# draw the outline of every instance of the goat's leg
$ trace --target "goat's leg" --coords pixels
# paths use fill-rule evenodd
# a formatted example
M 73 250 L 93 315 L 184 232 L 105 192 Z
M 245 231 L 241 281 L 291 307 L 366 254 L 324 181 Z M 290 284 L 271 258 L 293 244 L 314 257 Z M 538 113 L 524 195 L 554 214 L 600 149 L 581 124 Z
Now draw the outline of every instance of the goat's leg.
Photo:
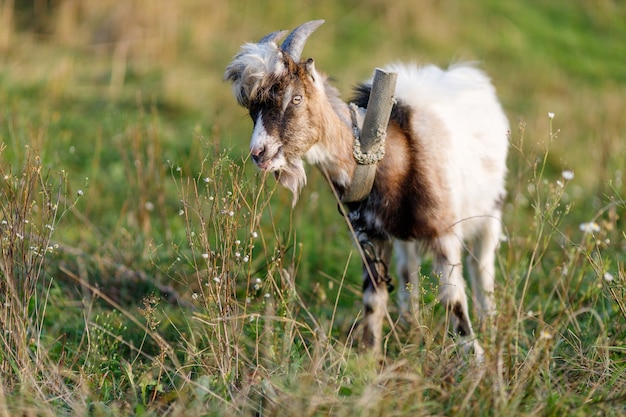
M 478 236 L 474 239 L 467 263 L 477 310 L 480 318 L 483 322 L 494 315 L 496 308 L 494 298 L 495 264 L 495 258 L 501 231 L 501 224 L 499 214 L 497 216 L 486 220 L 483 227 Z
M 484 352 L 482 348 L 475 338 L 474 332 L 469 318 L 468 303 L 467 295 L 462 273 L 461 250 L 461 243 L 458 237 L 454 235 L 448 235 L 438 239 L 434 248 L 435 262 L 435 272 L 440 276 L 439 295 L 439 299 L 446 307 L 451 319 L 452 332 L 461 337 L 460 343 L 466 347 L 472 346 L 477 357 L 482 359 Z
M 400 316 L 408 319 L 416 317 L 419 311 L 419 294 L 420 290 L 419 283 L 420 258 L 418 249 L 418 243 L 414 241 L 410 242 L 395 240 L 394 245 L 394 252 L 396 256 L 397 264 L 397 272 L 399 283 L 398 288 L 397 299 Z
M 364 317 L 362 321 L 363 329 L 363 345 L 376 356 L 380 356 L 382 344 L 382 330 L 384 318 L 387 314 L 388 289 L 389 281 L 388 268 L 387 266 L 391 256 L 392 248 L 391 240 L 363 240 L 360 243 L 364 251 L 366 260 L 363 270 L 363 291 Z

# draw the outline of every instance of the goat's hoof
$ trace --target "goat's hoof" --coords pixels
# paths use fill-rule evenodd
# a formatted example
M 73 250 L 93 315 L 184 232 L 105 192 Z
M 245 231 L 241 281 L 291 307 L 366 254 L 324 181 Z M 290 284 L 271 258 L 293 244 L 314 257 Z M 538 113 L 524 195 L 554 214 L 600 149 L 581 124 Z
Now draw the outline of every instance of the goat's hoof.
M 485 363 L 485 352 L 479 342 L 474 338 L 465 338 L 460 340 L 458 344 L 461 349 L 466 356 L 472 356 L 475 363 L 479 365 Z

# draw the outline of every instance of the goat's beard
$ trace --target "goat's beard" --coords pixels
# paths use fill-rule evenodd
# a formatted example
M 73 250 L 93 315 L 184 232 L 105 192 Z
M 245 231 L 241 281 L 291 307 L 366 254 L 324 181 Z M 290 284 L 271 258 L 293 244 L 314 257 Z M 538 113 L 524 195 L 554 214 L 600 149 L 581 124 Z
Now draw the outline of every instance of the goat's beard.
M 279 171 L 275 171 L 274 174 L 279 183 L 293 193 L 292 207 L 295 207 L 299 197 L 300 192 L 306 183 L 307 179 L 303 162 L 300 158 L 295 160 L 289 160 L 286 165 L 282 167 Z

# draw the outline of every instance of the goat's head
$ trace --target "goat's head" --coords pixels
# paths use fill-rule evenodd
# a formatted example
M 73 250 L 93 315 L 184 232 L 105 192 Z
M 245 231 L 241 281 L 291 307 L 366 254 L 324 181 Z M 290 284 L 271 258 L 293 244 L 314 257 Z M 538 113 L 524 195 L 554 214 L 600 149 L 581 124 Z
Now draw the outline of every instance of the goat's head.
M 239 104 L 248 109 L 254 124 L 250 147 L 252 159 L 261 170 L 274 173 L 281 184 L 293 192 L 295 204 L 300 191 L 306 182 L 306 176 L 301 158 L 315 143 L 319 138 L 324 124 L 320 106 L 321 96 L 324 92 L 324 82 L 316 71 L 313 60 L 299 61 L 306 39 L 325 21 L 317 20 L 308 22 L 293 30 L 279 47 L 277 43 L 287 32 L 280 31 L 269 34 L 256 43 L 245 43 L 226 69 L 225 78 L 233 83 L 233 92 Z

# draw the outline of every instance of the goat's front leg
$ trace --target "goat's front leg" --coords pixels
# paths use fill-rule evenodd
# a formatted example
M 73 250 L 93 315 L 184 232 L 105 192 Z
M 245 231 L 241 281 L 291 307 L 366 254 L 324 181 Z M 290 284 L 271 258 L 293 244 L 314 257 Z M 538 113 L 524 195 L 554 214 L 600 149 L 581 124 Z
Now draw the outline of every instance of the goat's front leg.
M 420 265 L 419 244 L 415 241 L 405 242 L 407 241 L 394 240 L 394 251 L 397 261 L 397 273 L 398 279 L 397 298 L 400 317 L 411 322 L 418 317 L 420 285 L 419 281 Z
M 388 273 L 388 265 L 392 251 L 392 245 L 391 240 L 382 239 L 380 240 L 361 240 L 360 244 L 363 249 L 365 255 L 365 259 L 363 271 L 363 290 L 364 318 L 362 322 L 363 328 L 363 345 L 376 356 L 380 356 L 382 344 L 382 330 L 384 318 L 387 314 L 387 308 L 388 294 L 390 285 L 390 277 Z

